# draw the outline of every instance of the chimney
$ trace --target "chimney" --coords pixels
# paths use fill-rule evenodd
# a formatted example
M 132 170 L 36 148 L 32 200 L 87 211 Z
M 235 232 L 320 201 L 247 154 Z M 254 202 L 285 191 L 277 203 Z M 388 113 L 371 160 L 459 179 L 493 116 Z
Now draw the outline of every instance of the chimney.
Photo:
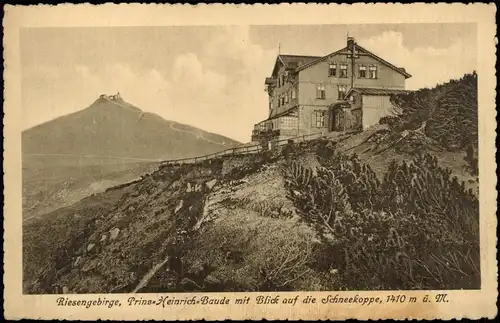
M 347 47 L 349 48 L 353 47 L 352 46 L 355 42 L 355 41 L 354 37 L 349 37 L 348 35 L 347 40 Z

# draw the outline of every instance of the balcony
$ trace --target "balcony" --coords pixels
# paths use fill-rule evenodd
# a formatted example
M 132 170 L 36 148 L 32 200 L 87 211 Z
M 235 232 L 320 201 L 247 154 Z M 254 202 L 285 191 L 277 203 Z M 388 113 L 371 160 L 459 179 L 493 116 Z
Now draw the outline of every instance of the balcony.
M 294 116 L 282 116 L 274 119 L 262 121 L 261 123 L 255 124 L 252 133 L 252 141 L 269 140 L 276 137 L 285 136 L 297 136 L 299 132 L 298 129 L 298 117 Z
M 269 78 L 269 77 L 265 79 L 265 84 L 268 85 L 276 85 L 277 83 L 277 79 L 275 78 Z

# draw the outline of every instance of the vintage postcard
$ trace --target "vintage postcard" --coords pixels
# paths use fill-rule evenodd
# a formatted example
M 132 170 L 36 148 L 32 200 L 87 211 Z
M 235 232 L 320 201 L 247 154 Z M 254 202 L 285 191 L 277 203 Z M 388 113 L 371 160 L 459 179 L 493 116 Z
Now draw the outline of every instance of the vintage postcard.
M 216 5 L 64 5 L 54 6 L 5 6 L 4 29 L 5 90 L 4 116 L 4 316 L 9 319 L 78 319 L 167 320 L 284 319 L 294 320 L 494 318 L 497 314 L 496 165 L 495 161 L 496 115 L 495 90 L 496 32 L 494 4 Z

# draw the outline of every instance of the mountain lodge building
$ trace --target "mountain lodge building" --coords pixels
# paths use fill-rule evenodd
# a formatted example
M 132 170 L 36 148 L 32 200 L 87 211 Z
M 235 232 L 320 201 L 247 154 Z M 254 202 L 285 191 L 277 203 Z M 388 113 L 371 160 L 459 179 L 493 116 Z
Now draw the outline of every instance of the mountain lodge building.
M 348 37 L 346 47 L 325 56 L 278 55 L 271 76 L 265 79 L 266 90 L 269 98 L 269 118 L 254 125 L 252 141 L 272 141 L 321 132 L 363 130 L 377 123 L 381 117 L 391 115 L 392 105 L 389 99 L 391 95 L 405 92 L 405 81 L 412 76 L 403 68 L 395 66 L 358 45 L 352 37 Z

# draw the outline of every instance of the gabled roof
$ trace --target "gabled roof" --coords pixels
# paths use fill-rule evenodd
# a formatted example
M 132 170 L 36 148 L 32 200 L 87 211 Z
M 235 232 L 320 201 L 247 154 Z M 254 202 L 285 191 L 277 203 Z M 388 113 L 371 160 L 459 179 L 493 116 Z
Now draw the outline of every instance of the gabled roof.
M 356 43 L 356 47 L 359 51 L 359 52 L 367 55 L 398 72 L 407 78 L 410 78 L 411 76 L 405 69 L 401 67 L 397 67 L 362 47 Z M 305 69 L 316 64 L 326 60 L 329 57 L 340 53 L 348 50 L 348 46 L 322 57 L 300 66 L 295 70 L 298 71 Z
M 378 88 L 373 88 L 353 87 L 355 88 L 351 88 L 346 94 L 345 97 L 347 97 L 351 92 L 355 92 L 359 93 L 363 95 L 390 95 L 406 93 L 413 92 L 410 90 L 388 89 Z
M 391 68 L 405 76 L 405 78 L 409 78 L 413 76 L 412 75 L 408 73 L 407 73 L 405 69 L 401 67 L 397 67 L 394 65 L 376 55 L 375 54 L 356 44 L 356 47 L 362 52 L 368 55 L 383 64 Z
M 310 62 L 306 64 L 300 66 L 295 70 L 298 71 L 299 71 L 307 68 L 321 62 L 325 60 L 329 57 L 333 55 L 335 55 L 343 51 L 347 50 L 347 47 L 345 47 L 339 50 L 328 54 Z
M 297 55 L 279 55 L 279 56 L 286 66 L 292 63 L 296 63 L 300 65 L 306 64 L 317 59 L 321 57 L 322 56 L 317 56 Z
M 320 56 L 297 55 L 293 55 L 281 54 L 279 56 L 278 54 L 273 70 L 272 75 L 274 76 L 276 71 L 277 71 L 278 62 L 282 63 L 282 64 L 288 68 L 295 69 L 305 64 L 307 64 L 320 58 L 322 57 Z

